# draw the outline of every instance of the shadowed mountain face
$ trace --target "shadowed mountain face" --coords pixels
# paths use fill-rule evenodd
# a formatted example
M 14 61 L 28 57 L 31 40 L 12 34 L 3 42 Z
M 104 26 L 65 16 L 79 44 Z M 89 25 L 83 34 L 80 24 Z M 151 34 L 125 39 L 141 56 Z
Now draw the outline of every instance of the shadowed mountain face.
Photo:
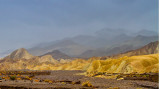
M 153 42 L 152 42 L 140 48 L 133 50 L 132 50 L 122 53 L 114 55 L 103 57 L 102 58 L 102 59 L 111 58 L 118 58 L 126 56 L 130 57 L 131 56 L 145 55 L 154 54 L 158 54 L 159 52 L 159 42 L 157 41 Z
M 58 50 L 54 50 L 54 51 L 46 53 L 47 54 L 45 54 L 41 56 L 50 55 L 55 59 L 68 59 L 72 58 L 63 53 Z
M 144 46 L 147 44 L 149 44 L 151 42 L 158 41 L 158 36 L 144 36 L 138 35 L 140 36 L 137 36 L 131 39 L 120 44 L 114 45 L 117 47 L 112 46 L 114 47 L 110 49 L 112 50 L 108 50 L 109 53 L 112 53 L 108 55 L 110 55 L 124 52 L 131 50 L 132 50 L 143 47 Z
M 152 42 L 148 44 L 141 48 L 134 50 L 129 51 L 121 54 L 115 55 L 112 57 L 116 57 L 119 58 L 117 57 L 127 56 L 131 56 L 142 55 L 155 54 L 159 53 L 159 43 L 157 40 L 156 42 Z

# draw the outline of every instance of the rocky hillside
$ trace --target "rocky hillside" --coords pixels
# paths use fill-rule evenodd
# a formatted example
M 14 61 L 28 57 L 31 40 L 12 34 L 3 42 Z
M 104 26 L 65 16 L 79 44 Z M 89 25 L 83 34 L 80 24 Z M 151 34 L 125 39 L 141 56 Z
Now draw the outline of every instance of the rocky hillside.
M 138 56 L 124 57 L 116 59 L 112 59 L 100 60 L 94 60 L 91 65 L 87 68 L 87 72 L 90 74 L 94 74 L 106 72 L 109 73 L 131 73 L 135 72 L 140 73 L 152 72 L 157 73 L 159 72 L 159 55 L 157 54 L 151 54 L 149 55 L 142 55 Z
M 13 52 L 9 55 L 4 58 L 5 59 L 15 60 L 22 59 L 30 59 L 34 57 L 29 53 L 28 52 L 26 49 L 22 48 L 21 48 L 19 49 L 18 49 Z
M 32 56 L 26 49 L 22 48 L 21 48 L 19 49 L 18 49 L 11 53 L 11 54 L 0 60 L 0 66 L 1 70 L 8 70 L 6 69 L 10 70 L 14 70 L 25 69 L 31 69 L 32 67 L 44 64 L 56 64 L 60 63 L 56 60 L 50 55 L 41 56 L 41 57 L 36 56 Z
M 146 45 L 145 46 L 135 50 L 133 50 L 123 53 L 115 55 L 110 56 L 113 58 L 117 58 L 125 56 L 131 56 L 142 55 L 155 54 L 159 53 L 159 42 L 157 41 L 153 42 L 152 42 Z

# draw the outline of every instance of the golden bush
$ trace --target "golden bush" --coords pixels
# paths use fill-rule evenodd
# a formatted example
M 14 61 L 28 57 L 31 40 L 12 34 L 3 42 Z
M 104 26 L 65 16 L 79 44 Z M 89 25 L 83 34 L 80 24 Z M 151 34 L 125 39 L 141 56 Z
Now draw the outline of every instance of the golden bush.
M 84 83 L 83 81 L 82 86 L 87 87 L 93 87 L 93 85 L 88 81 L 85 82 Z

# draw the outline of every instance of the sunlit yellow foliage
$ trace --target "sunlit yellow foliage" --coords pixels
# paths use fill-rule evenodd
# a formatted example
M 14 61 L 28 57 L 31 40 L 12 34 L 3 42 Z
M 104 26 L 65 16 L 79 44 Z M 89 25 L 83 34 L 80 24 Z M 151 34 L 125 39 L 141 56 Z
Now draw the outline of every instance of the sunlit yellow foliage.
M 61 82 L 61 84 L 67 84 L 65 82 Z
M 46 79 L 45 78 L 44 82 L 48 82 L 48 84 L 50 80 Z
M 16 78 L 17 80 L 21 80 L 21 78 Z
M 118 87 L 108 87 L 110 88 L 106 88 L 109 89 L 121 89 Z
M 35 82 L 39 82 L 39 80 L 34 80 Z
M 21 76 L 19 73 L 17 76 Z
M 85 82 L 84 83 L 83 81 L 82 86 L 87 87 L 93 87 L 91 83 L 88 81 Z
M 47 82 L 50 83 L 54 83 L 51 81 Z

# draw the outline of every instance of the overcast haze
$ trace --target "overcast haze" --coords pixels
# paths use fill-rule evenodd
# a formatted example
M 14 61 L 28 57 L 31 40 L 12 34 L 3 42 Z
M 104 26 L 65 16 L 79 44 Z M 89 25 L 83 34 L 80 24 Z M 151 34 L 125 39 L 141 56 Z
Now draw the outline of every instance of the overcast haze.
M 95 32 L 104 28 L 123 29 L 127 30 L 131 32 L 136 32 L 140 30 L 145 29 L 154 31 L 158 32 L 158 0 L 0 0 L 0 39 L 1 43 L 0 48 L 0 52 L 2 52 L 10 49 L 14 49 L 22 47 L 27 47 L 43 42 L 52 41 L 62 39 L 67 37 L 71 37 L 82 34 L 93 35 Z

